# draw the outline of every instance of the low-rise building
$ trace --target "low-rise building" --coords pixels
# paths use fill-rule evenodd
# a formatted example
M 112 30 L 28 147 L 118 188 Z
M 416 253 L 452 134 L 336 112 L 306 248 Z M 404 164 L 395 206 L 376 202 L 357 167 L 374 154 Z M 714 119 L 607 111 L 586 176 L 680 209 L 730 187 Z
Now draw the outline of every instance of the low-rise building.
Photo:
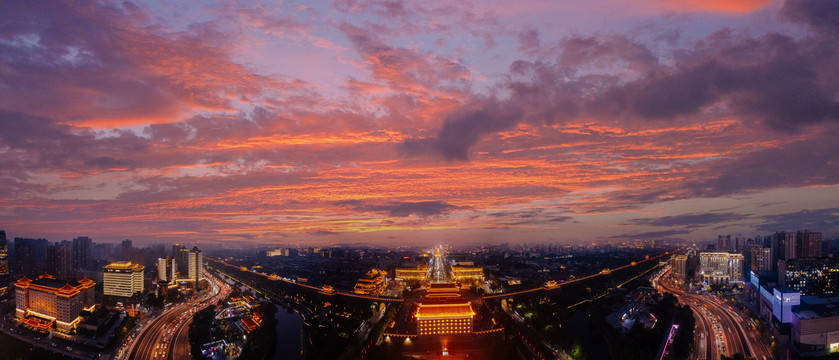
M 372 269 L 365 274 L 362 278 L 359 278 L 355 285 L 354 290 L 355 294 L 374 295 L 379 295 L 386 289 L 387 283 L 386 272 L 379 269 Z
M 427 279 L 428 275 L 428 264 L 420 264 L 415 267 L 403 268 L 396 268 L 395 273 L 395 278 L 402 280 L 414 280 L 423 281 Z
M 459 280 L 474 279 L 480 281 L 484 279 L 483 267 L 465 266 L 456 265 L 451 267 L 453 276 L 455 280 Z
M 462 298 L 455 283 L 433 283 L 429 285 L 428 292 L 419 305 L 415 316 L 417 320 L 417 336 L 471 334 L 473 329 L 473 320 L 475 315 L 470 302 Z
M 793 307 L 792 314 L 792 324 L 791 339 L 795 347 L 800 353 L 818 355 L 834 352 L 839 352 L 839 297 L 833 297 L 801 296 L 801 305 Z

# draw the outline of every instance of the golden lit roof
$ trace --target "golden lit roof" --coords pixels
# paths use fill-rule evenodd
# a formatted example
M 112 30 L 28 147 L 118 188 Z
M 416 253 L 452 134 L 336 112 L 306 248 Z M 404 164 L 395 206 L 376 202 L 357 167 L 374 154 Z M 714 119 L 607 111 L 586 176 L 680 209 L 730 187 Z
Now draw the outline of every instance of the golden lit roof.
M 35 280 L 31 280 L 25 277 L 18 280 L 15 284 L 22 292 L 26 289 L 50 292 L 54 292 L 60 296 L 73 296 L 83 290 L 93 288 L 96 284 L 91 280 L 87 279 L 71 284 L 69 282 L 56 280 L 54 277 L 48 274 L 44 274 Z
M 470 302 L 465 302 L 463 303 L 441 304 L 420 304 L 416 317 L 418 319 L 426 318 L 449 317 L 475 316 L 475 312 L 472 309 Z
M 139 264 L 134 264 L 130 261 L 121 261 L 119 262 L 113 262 L 108 265 L 104 267 L 105 269 L 118 270 L 135 270 L 137 271 L 145 269 L 143 268 L 145 267 Z

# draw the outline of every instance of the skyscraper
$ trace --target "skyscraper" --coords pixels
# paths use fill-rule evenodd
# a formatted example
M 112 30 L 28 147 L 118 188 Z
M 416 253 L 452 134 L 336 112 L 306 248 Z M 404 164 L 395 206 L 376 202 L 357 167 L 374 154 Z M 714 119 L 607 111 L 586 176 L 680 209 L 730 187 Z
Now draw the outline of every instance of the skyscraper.
M 120 252 L 120 256 L 126 259 L 130 258 L 134 250 L 132 241 L 130 239 L 122 240 L 119 251 Z
M 791 259 L 796 257 L 796 234 L 791 232 L 781 231 L 773 234 L 771 238 L 772 260 L 773 269 L 777 269 L 777 259 Z
M 7 238 L 4 230 L 0 230 L 0 294 L 4 294 L 8 291 L 10 280 L 10 273 L 8 255 Z
M 165 258 L 158 258 L 158 280 L 170 282 L 176 280 L 177 266 L 175 259 L 170 256 L 166 256 Z
M 27 276 L 33 279 L 47 271 L 47 249 L 49 245 L 48 240 L 44 239 L 14 238 L 16 260 L 14 269 L 17 275 Z
M 717 247 L 717 251 L 730 251 L 732 250 L 731 243 L 731 236 L 729 235 L 724 236 L 719 234 L 718 238 Z
M 73 255 L 73 268 L 81 270 L 90 268 L 92 264 L 92 249 L 93 251 L 92 240 L 88 237 L 81 236 L 74 239 L 72 243 Z
M 47 254 L 47 272 L 53 275 L 57 279 L 67 281 L 74 280 L 75 274 L 73 264 L 73 249 L 74 251 L 73 243 L 66 241 L 57 242 L 53 245 L 49 246 Z
M 751 260 L 750 262 L 751 270 L 758 271 L 771 271 L 772 269 L 771 248 L 768 248 L 760 246 L 751 246 Z
M 822 256 L 822 232 L 812 232 L 807 229 L 802 231 L 800 230 L 796 233 L 797 253 L 798 257 L 808 258 L 810 257 L 817 258 Z
M 190 251 L 188 251 L 188 267 L 187 276 L 189 280 L 193 281 L 197 284 L 201 280 L 203 279 L 203 257 L 201 252 L 196 246 Z
M 673 257 L 671 261 L 672 263 L 672 273 L 671 277 L 679 283 L 684 283 L 686 280 L 687 269 L 687 265 L 688 255 L 678 254 Z
M 748 249 L 746 246 L 746 238 L 741 235 L 739 235 L 735 237 L 734 246 L 734 250 L 738 253 L 745 254 L 745 253 Z
M 179 246 L 176 256 L 176 262 L 178 270 L 181 274 L 180 273 L 181 278 L 189 278 L 189 258 L 190 250 L 183 246 Z

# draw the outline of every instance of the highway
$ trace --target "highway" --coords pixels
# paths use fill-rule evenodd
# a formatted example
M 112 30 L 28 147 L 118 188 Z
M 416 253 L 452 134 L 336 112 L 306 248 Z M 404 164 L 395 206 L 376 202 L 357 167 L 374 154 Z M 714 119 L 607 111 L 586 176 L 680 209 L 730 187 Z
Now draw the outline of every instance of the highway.
M 708 295 L 690 294 L 678 289 L 664 276 L 670 272 L 666 271 L 652 283 L 660 291 L 669 292 L 675 295 L 680 303 L 688 305 L 692 309 L 697 320 L 696 343 L 693 359 L 702 360 L 718 359 L 721 355 L 732 356 L 736 354 L 742 354 L 747 357 L 754 357 L 759 360 L 772 360 L 771 351 L 765 340 L 761 338 L 759 332 L 753 327 L 745 316 L 737 312 L 729 305 L 724 303 L 716 297 Z
M 144 322 L 130 336 L 127 343 L 118 351 L 115 359 L 140 359 L 144 360 L 165 359 L 182 359 L 184 353 L 189 354 L 189 347 L 188 340 L 184 340 L 188 335 L 188 325 L 191 321 L 194 313 L 201 310 L 209 304 L 213 304 L 225 298 L 230 293 L 230 288 L 220 281 L 205 271 L 205 276 L 211 284 L 211 290 L 195 296 L 187 301 L 173 306 L 162 313 Z
M 507 298 L 521 295 L 545 290 L 550 291 L 556 290 L 574 283 L 580 282 L 603 275 L 607 275 L 613 272 L 636 266 L 639 264 L 649 261 L 653 261 L 669 254 L 669 252 L 664 253 L 644 260 L 634 261 L 629 264 L 613 269 L 605 269 L 600 272 L 571 280 L 566 281 L 550 286 L 546 285 L 546 286 L 529 289 L 515 292 L 501 293 L 483 296 L 483 299 L 496 299 Z
M 431 258 L 429 266 L 429 282 L 434 283 L 441 283 L 450 282 L 454 281 L 452 276 L 451 269 L 448 265 L 444 255 L 438 250 L 435 255 Z

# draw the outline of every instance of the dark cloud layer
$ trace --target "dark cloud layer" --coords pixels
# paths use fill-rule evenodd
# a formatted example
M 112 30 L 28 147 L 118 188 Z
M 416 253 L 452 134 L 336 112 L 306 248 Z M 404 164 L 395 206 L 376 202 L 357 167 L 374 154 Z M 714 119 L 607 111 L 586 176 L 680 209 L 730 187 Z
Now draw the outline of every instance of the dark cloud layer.
M 679 235 L 686 235 L 692 232 L 694 230 L 678 229 L 670 230 L 647 232 L 626 234 L 616 235 L 610 238 L 617 239 L 634 239 L 638 240 L 663 239 L 679 239 Z
M 243 67 L 232 62 L 224 46 L 232 40 L 227 33 L 220 31 L 221 24 L 194 24 L 183 32 L 165 33 L 163 24 L 149 23 L 149 14 L 132 3 L 117 4 L 79 1 L 26 1 L 3 3 L 3 25 L 0 29 L 0 92 L 0 107 L 8 111 L 26 112 L 47 117 L 58 118 L 67 123 L 131 124 L 175 121 L 186 106 L 217 110 L 231 109 L 231 95 L 254 98 L 260 94 L 263 87 L 274 84 L 273 80 L 249 72 Z
M 824 208 L 826 209 L 808 210 L 803 210 L 798 212 L 781 214 L 764 217 L 765 222 L 757 226 L 757 231 L 774 232 L 784 230 L 789 231 L 793 231 L 805 229 L 810 229 L 814 231 L 820 231 L 832 234 L 839 232 L 839 208 Z
M 631 219 L 630 223 L 634 225 L 644 225 L 662 227 L 682 227 L 688 229 L 695 229 L 714 224 L 741 220 L 749 217 L 750 215 L 737 214 L 728 212 L 729 213 L 693 213 L 670 216 L 666 216 L 654 218 L 641 218 Z
M 384 204 L 372 204 L 357 200 L 337 201 L 335 205 L 349 206 L 358 211 L 363 211 L 385 213 L 392 217 L 406 217 L 412 215 L 416 215 L 422 217 L 439 215 L 448 213 L 461 208 L 441 201 L 424 201 L 412 202 L 408 201 L 400 202 L 391 202 Z
M 513 127 L 520 123 L 552 124 L 583 116 L 606 119 L 677 121 L 682 118 L 711 114 L 735 116 L 784 131 L 795 131 L 806 125 L 839 121 L 839 39 L 835 30 L 837 5 L 829 1 L 789 1 L 782 12 L 790 19 L 812 27 L 813 32 L 801 39 L 779 33 L 751 36 L 738 34 L 729 29 L 723 29 L 699 41 L 676 57 L 672 64 L 662 65 L 649 49 L 625 37 L 613 36 L 568 38 L 558 44 L 559 62 L 517 60 L 512 64 L 508 80 L 499 87 L 510 94 L 505 100 L 493 97 L 473 102 L 447 117 L 436 136 L 424 139 L 408 139 L 401 146 L 408 155 L 433 150 L 450 160 L 467 161 L 469 151 L 481 138 Z M 637 74 L 634 80 L 624 81 L 611 75 L 577 75 L 577 67 L 599 63 L 628 67 Z M 538 45 L 538 32 L 525 32 L 520 35 L 522 45 L 531 48 Z

